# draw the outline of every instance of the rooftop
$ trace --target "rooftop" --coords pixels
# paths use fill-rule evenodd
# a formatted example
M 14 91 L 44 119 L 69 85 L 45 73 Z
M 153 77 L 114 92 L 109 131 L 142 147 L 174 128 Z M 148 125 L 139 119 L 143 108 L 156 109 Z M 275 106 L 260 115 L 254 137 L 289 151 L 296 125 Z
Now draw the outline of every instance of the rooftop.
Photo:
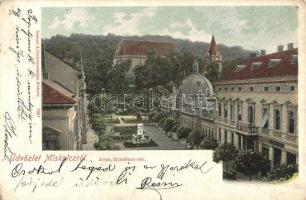
M 146 55 L 148 51 L 153 51 L 160 55 L 164 56 L 168 54 L 173 51 L 174 52 L 178 52 L 176 45 L 172 42 L 153 41 L 139 40 L 122 40 L 119 45 L 118 49 L 116 51 L 116 56 L 131 55 Z
M 238 80 L 253 79 L 266 78 L 284 76 L 298 76 L 298 63 L 293 61 L 298 53 L 298 49 L 295 48 L 284 51 L 274 53 L 256 57 L 250 58 L 241 63 L 237 66 L 235 70 L 223 73 L 222 76 L 221 81 Z
M 44 80 L 43 83 L 43 104 L 57 104 L 55 105 L 64 104 L 75 104 L 76 102 L 76 101 L 69 92 L 64 88 L 60 88 L 60 86 L 55 83 L 48 81 Z

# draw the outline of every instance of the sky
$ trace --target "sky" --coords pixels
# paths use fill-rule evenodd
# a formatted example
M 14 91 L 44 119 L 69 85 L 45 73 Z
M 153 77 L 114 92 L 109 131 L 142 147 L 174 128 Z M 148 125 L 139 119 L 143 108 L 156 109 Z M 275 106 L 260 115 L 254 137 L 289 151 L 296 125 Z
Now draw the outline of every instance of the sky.
M 68 36 L 73 33 L 79 33 L 95 35 L 106 35 L 109 33 L 126 36 L 131 35 L 168 35 L 174 38 L 187 39 L 193 41 L 210 42 L 213 33 L 218 44 L 222 43 L 228 46 L 241 46 L 249 50 L 257 50 L 264 49 L 268 52 L 275 52 L 278 45 L 293 42 L 297 47 L 298 31 L 298 8 L 293 6 L 231 6 L 223 7 L 219 6 L 211 7 L 207 6 L 203 7 L 171 7 L 102 7 L 42 8 L 42 38 L 48 38 L 58 34 Z

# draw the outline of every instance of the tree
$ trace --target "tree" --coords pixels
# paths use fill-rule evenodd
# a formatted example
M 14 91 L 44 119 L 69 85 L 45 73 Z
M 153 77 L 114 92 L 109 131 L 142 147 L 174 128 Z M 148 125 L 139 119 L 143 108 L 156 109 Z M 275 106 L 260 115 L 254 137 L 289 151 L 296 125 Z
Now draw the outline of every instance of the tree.
M 115 144 L 114 143 L 110 137 L 105 135 L 99 135 L 99 140 L 96 142 L 94 144 L 95 149 L 100 150 L 118 150 L 121 148 Z
M 222 63 L 223 71 L 224 72 L 229 72 L 235 70 L 238 64 L 242 63 L 245 58 L 235 58 L 237 59 L 230 60 L 226 60 Z
M 91 127 L 96 134 L 99 135 L 103 135 L 105 133 L 106 127 L 105 123 L 103 119 L 104 118 L 99 118 L 97 114 L 90 116 L 90 120 L 89 122 L 91 125 Z
M 158 124 L 158 112 L 150 112 L 152 113 L 149 117 L 150 120 L 150 117 L 153 123 L 154 121 L 156 128 Z
M 171 131 L 177 133 L 180 127 L 181 127 L 181 123 L 179 121 L 176 121 L 175 120 L 174 125 Z
M 129 78 L 127 77 L 127 73 L 129 69 L 130 65 L 130 60 L 123 62 L 111 68 L 108 72 L 107 77 L 108 81 L 106 86 L 107 91 L 112 94 L 122 94 L 127 91 L 128 83 L 127 82 Z
M 193 145 L 191 146 L 196 146 L 198 150 L 199 146 L 203 140 L 204 138 L 204 136 L 200 130 L 196 129 L 195 130 L 194 129 L 190 135 L 189 134 L 190 139 L 189 139 L 191 144 Z
M 186 150 L 187 148 L 188 139 L 187 139 L 189 135 L 192 130 L 191 128 L 183 126 L 181 126 L 178 131 L 178 132 L 177 136 L 179 140 L 184 139 L 185 139 L 186 143 Z
M 218 145 L 218 143 L 216 139 L 211 139 L 205 138 L 202 143 L 202 148 L 205 149 L 210 149 L 208 150 L 215 149 Z
M 251 181 L 252 177 L 260 172 L 264 172 L 263 173 L 269 170 L 270 168 L 270 164 L 269 160 L 264 157 L 259 153 L 255 151 L 249 149 L 247 150 L 243 150 L 238 153 L 238 155 L 235 160 L 234 164 L 234 168 L 238 171 L 248 176 L 249 176 L 249 180 Z
M 179 121 L 175 121 L 173 127 L 171 131 L 172 133 L 176 133 L 177 136 L 177 133 L 180 127 L 181 127 L 181 123 Z
M 213 155 L 213 161 L 217 163 L 221 161 L 227 162 L 226 163 L 226 171 L 228 174 L 229 161 L 234 160 L 237 155 L 238 151 L 234 145 L 229 143 L 224 143 L 226 144 L 221 144 L 214 150 Z
M 168 116 L 166 112 L 159 112 L 157 118 L 158 122 L 161 127 L 163 127 L 166 119 L 167 119 Z
M 148 119 L 151 121 L 153 121 L 154 115 L 157 113 L 153 112 L 150 112 L 148 115 Z
M 175 123 L 174 119 L 173 119 L 169 117 L 167 118 L 166 119 L 164 123 L 164 127 L 163 128 L 166 134 L 167 134 L 172 131 L 173 127 L 174 127 Z
M 269 181 L 274 181 L 276 180 L 280 181 L 284 181 L 289 179 L 295 174 L 298 172 L 298 168 L 297 165 L 290 165 L 292 164 L 284 166 L 284 165 L 275 168 L 270 172 L 268 173 L 267 177 Z
M 136 113 L 137 122 L 142 122 L 143 119 L 142 118 L 141 113 Z
M 218 77 L 219 73 L 219 69 L 218 69 L 219 67 L 217 63 L 212 61 L 209 61 L 207 65 L 207 75 L 206 75 L 209 80 L 216 80 Z

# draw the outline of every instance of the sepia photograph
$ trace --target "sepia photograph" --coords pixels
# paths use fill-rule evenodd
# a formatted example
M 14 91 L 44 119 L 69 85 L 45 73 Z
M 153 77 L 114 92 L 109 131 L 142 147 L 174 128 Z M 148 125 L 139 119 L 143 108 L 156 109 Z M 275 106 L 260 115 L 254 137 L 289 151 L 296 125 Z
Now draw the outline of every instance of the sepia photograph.
M 297 176 L 298 169 L 298 6 L 208 6 L 110 7 L 41 7 L 42 123 L 42 150 L 47 151 L 61 150 L 77 151 L 180 150 L 184 151 L 201 150 L 213 150 L 213 162 L 223 163 L 223 179 L 232 180 L 265 182 L 284 181 Z

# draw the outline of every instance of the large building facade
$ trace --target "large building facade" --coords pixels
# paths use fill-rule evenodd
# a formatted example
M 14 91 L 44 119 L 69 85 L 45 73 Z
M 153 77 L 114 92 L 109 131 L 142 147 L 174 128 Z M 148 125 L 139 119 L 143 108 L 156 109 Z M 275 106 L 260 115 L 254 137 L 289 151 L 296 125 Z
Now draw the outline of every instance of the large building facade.
M 238 149 L 252 149 L 260 152 L 270 160 L 272 168 L 279 165 L 298 164 L 298 100 L 298 49 L 289 44 L 286 50 L 279 46 L 276 53 L 265 55 L 264 50 L 260 56 L 253 55 L 241 63 L 232 71 L 222 72 L 222 58 L 213 36 L 210 47 L 204 57 L 210 61 L 215 62 L 219 64 L 219 78 L 212 83 L 213 87 L 210 91 L 215 94 L 217 101 L 215 113 L 203 112 L 203 109 L 197 107 L 197 103 L 180 102 L 181 97 L 180 93 L 196 95 L 201 85 L 204 76 L 198 73 L 194 73 L 184 79 L 176 97 L 176 110 L 179 114 L 179 118 L 182 123 L 192 128 L 199 128 L 210 137 L 216 139 L 220 143 L 231 143 Z M 163 102 L 162 107 L 170 110 L 171 107 Z M 178 108 L 181 104 L 185 105 L 185 109 Z
M 262 55 L 248 59 L 236 67 L 234 71 L 223 73 L 221 79 L 214 84 L 218 100 L 218 114 L 215 121 L 216 122 L 217 132 L 216 138 L 221 142 L 232 143 L 239 149 L 251 148 L 260 152 L 270 160 L 272 167 L 277 165 L 298 164 L 298 133 L 297 118 L 298 96 L 297 90 L 298 84 L 298 67 L 297 56 L 298 51 L 289 44 L 288 49 L 284 51 L 278 48 L 278 52 L 267 55 Z

